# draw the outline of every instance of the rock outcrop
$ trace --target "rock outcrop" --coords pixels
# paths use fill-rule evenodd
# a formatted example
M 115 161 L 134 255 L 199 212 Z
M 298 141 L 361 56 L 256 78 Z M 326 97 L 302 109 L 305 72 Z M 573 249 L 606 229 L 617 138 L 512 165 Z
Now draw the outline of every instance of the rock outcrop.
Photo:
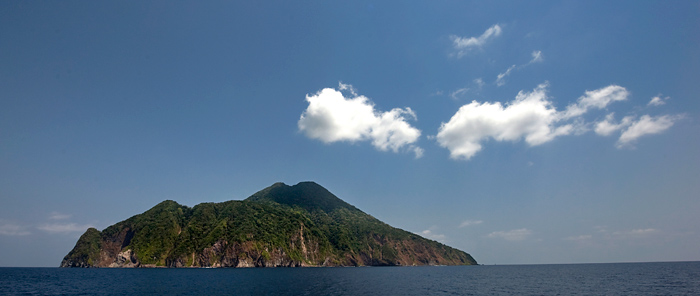
M 476 264 L 475 260 L 467 253 L 388 225 L 346 203 L 316 183 L 304 181 L 292 187 L 278 182 L 243 201 L 231 201 L 220 203 L 204 203 L 191 208 L 169 201 L 164 201 L 142 214 L 134 216 L 100 231 L 91 227 L 81 236 L 73 250 L 62 260 L 61 267 L 288 267 L 321 266 L 464 265 Z

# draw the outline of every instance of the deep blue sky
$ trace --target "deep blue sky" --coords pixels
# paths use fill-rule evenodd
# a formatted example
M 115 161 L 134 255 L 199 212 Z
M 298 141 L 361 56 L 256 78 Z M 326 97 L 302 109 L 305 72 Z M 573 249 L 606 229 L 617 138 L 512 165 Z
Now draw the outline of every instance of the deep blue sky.
M 77 1 L 1 1 L 0 6 L 0 204 L 0 266 L 57 266 L 87 227 L 105 227 L 146 210 L 167 198 L 191 206 L 204 202 L 243 199 L 275 182 L 315 181 L 348 202 L 391 225 L 435 239 L 468 252 L 483 264 L 700 260 L 700 184 L 700 1 L 461 2 L 282 1 L 263 3 L 131 1 L 109 2 Z

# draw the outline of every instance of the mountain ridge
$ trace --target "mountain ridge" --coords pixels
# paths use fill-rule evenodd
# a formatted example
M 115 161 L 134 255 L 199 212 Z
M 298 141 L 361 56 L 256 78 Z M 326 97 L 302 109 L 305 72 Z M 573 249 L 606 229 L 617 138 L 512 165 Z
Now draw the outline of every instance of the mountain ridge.
M 147 211 L 110 226 L 101 231 L 91 227 L 83 234 L 61 263 L 60 267 L 266 267 L 289 266 L 382 266 L 405 265 L 470 265 L 478 263 L 467 253 L 388 225 L 344 201 L 314 182 L 301 182 L 292 186 L 276 183 L 255 193 L 244 200 L 234 200 L 218 203 L 201 203 L 190 208 L 169 199 L 159 203 Z

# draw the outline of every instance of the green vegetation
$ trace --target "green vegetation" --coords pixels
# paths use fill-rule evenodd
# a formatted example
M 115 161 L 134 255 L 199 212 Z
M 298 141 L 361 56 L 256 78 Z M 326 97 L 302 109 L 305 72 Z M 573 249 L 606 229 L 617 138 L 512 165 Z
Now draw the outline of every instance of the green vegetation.
M 89 228 L 79 239 L 74 248 L 69 254 L 65 256 L 64 261 L 71 267 L 89 267 L 95 265 L 99 259 L 99 255 L 101 246 L 101 236 L 99 231 L 94 228 Z
M 256 193 L 244 201 L 231 201 L 220 203 L 203 203 L 191 208 L 172 201 L 165 201 L 145 212 L 111 226 L 101 232 L 91 228 L 81 237 L 75 247 L 64 259 L 62 266 L 107 266 L 115 261 L 118 253 L 131 249 L 139 264 L 146 266 L 237 266 L 241 261 L 254 266 L 349 265 L 477 264 L 469 254 L 390 226 L 348 204 L 314 182 L 304 182 L 293 186 L 277 183 Z M 98 262 L 101 252 L 108 255 L 105 262 Z

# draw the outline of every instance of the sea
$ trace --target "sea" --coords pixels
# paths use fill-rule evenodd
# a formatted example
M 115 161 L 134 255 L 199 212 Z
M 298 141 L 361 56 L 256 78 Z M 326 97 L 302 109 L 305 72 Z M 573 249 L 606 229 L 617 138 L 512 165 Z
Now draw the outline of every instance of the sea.
M 204 269 L 167 269 L 163 268 L 135 269 L 23 268 L 0 268 L 0 295 L 700 295 L 700 262 L 660 262 L 655 263 L 566 264 L 544 265 L 449 266 L 397 267 L 275 268 Z

